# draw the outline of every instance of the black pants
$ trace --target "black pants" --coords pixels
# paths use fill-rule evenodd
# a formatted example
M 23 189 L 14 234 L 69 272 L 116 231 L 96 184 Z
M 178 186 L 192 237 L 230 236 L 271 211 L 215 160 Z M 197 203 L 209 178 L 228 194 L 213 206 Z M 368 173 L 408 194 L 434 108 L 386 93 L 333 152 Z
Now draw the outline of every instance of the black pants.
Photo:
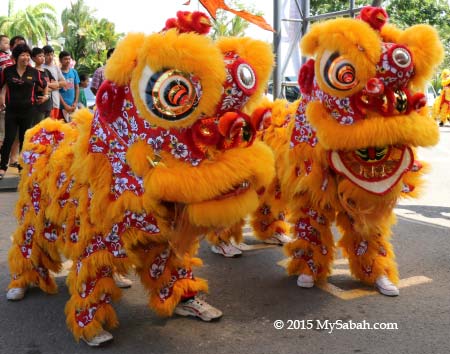
M 43 120 L 48 117 L 50 117 L 50 111 L 46 112 L 42 112 L 37 110 L 36 111 L 34 114 L 34 118 L 32 124 L 33 127 L 39 123 Z
M 8 166 L 9 157 L 11 150 L 12 145 L 16 136 L 18 130 L 19 132 L 20 151 L 21 151 L 23 143 L 26 130 L 32 127 L 32 123 L 35 118 L 35 110 L 31 107 L 28 109 L 23 109 L 17 110 L 10 107 L 6 107 L 5 124 L 5 136 L 3 144 L 0 151 L 0 170 L 6 171 Z

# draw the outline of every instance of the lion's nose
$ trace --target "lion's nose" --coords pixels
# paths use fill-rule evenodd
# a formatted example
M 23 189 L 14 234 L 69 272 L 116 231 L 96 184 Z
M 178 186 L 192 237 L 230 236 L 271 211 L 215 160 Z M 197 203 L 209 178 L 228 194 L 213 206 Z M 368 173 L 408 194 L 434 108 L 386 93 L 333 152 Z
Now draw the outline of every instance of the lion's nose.
M 368 95 L 375 96 L 379 96 L 383 94 L 384 92 L 384 87 L 385 89 L 383 82 L 378 78 L 370 78 L 366 84 L 365 89 L 365 90 Z
M 241 112 L 228 112 L 220 117 L 218 124 L 218 129 L 220 133 L 224 138 L 223 143 L 223 148 L 227 148 L 236 147 L 244 145 L 250 145 L 253 141 L 255 137 L 255 128 L 251 125 L 250 117 L 245 114 Z

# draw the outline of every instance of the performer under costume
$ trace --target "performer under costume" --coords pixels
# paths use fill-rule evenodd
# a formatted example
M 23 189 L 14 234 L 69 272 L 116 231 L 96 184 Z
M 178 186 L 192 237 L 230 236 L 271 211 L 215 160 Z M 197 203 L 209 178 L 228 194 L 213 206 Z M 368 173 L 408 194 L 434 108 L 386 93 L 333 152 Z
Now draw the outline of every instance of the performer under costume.
M 446 122 L 450 121 L 450 69 L 444 69 L 441 74 L 441 80 L 442 90 L 440 95 L 435 101 L 433 108 L 433 112 L 434 118 L 438 121 L 440 126 L 443 126 Z
M 275 159 L 275 166 L 276 174 L 270 185 L 260 190 L 260 203 L 256 211 L 252 214 L 251 223 L 256 236 L 267 243 L 278 244 L 284 244 L 292 240 L 287 236 L 289 233 L 289 225 L 286 220 L 288 211 L 286 205 L 287 196 L 282 193 L 278 171 L 282 170 L 285 163 L 285 159 Z M 277 100 L 269 109 L 270 103 L 267 102 L 260 105 L 258 115 L 263 117 L 260 121 L 260 132 L 258 133 L 260 140 L 264 142 L 275 152 L 288 143 L 289 139 L 288 133 L 286 128 L 295 113 L 295 106 L 291 105 L 285 100 Z M 285 112 L 281 115 L 279 112 Z
M 314 25 L 301 42 L 302 53 L 313 57 L 301 68 L 299 79 L 303 98 L 298 106 L 295 118 L 290 125 L 291 135 L 290 144 L 277 152 L 276 159 L 285 159 L 289 162 L 282 166 L 282 190 L 289 198 L 289 214 L 295 240 L 284 247 L 291 259 L 288 268 L 289 274 L 299 275 L 297 282 L 300 287 L 312 287 L 316 281 L 326 278 L 330 273 L 336 246 L 329 226 L 335 221 L 343 235 L 338 244 L 348 258 L 352 274 L 367 284 L 375 284 L 381 293 L 392 296 L 398 295 L 398 273 L 393 249 L 389 240 L 395 219 L 393 208 L 400 197 L 417 195 L 423 165 L 416 160 L 414 148 L 418 146 L 431 146 L 437 143 L 439 136 L 436 124 L 428 115 L 425 95 L 416 88 L 424 87 L 443 57 L 443 50 L 436 31 L 428 25 L 417 25 L 403 31 L 387 24 L 387 13 L 381 8 L 368 7 L 363 9 L 359 19 L 335 19 Z
M 270 244 L 283 245 L 291 241 L 289 235 L 289 225 L 286 220 L 287 216 L 286 201 L 281 192 L 280 180 L 277 174 L 270 184 L 261 188 L 258 192 L 259 198 L 259 203 L 258 207 L 254 213 L 250 215 L 250 223 L 253 229 L 254 236 L 265 243 Z M 275 104 L 267 100 L 260 104 L 258 110 L 253 113 L 257 120 L 253 123 L 259 127 L 257 139 L 267 144 L 273 151 L 277 151 L 282 146 L 288 142 L 289 138 L 288 133 L 286 128 L 291 118 L 295 112 L 295 105 L 289 105 L 286 100 L 277 100 Z M 212 251 L 227 257 L 233 257 L 241 255 L 240 244 L 243 240 L 243 236 L 242 229 L 245 223 L 243 219 L 240 222 L 229 228 L 215 230 L 207 235 L 208 241 L 212 243 Z M 277 172 L 281 170 L 280 164 L 285 162 L 281 159 L 275 160 L 275 169 Z M 293 111 L 286 115 L 286 109 Z
M 106 78 L 97 95 L 97 110 L 93 116 L 85 109 L 75 114 L 70 125 L 47 119 L 29 131 L 23 151 L 24 168 L 19 188 L 20 195 L 16 211 L 19 222 L 9 254 L 9 265 L 12 279 L 7 297 L 12 300 L 21 300 L 28 286 L 36 285 L 49 294 L 56 292 L 56 284 L 49 271 L 60 271 L 62 254 L 74 261 L 67 280 L 71 296 L 66 306 L 67 324 L 77 340 L 82 338 L 95 345 L 113 337 L 102 328 L 117 326 L 117 320 L 111 304 L 121 296 L 112 278 L 112 271 L 127 272 L 134 264 L 144 286 L 149 290 L 149 306 L 161 315 L 187 314 L 186 309 L 178 305 L 181 299 L 207 290 L 206 281 L 193 276 L 192 267 L 201 265 L 200 259 L 194 257 L 198 244 L 197 237 L 210 229 L 228 227 L 256 209 L 258 202 L 257 191 L 272 180 L 274 173 L 273 153 L 262 142 L 254 141 L 256 130 L 251 118 L 243 110 L 251 111 L 265 87 L 273 65 L 271 49 L 266 43 L 246 38 L 227 38 L 215 43 L 203 35 L 211 27 L 208 18 L 202 13 L 179 12 L 177 19 L 168 20 L 165 31 L 150 35 L 130 34 L 120 42 L 106 67 Z M 213 311 L 209 319 L 220 316 Z

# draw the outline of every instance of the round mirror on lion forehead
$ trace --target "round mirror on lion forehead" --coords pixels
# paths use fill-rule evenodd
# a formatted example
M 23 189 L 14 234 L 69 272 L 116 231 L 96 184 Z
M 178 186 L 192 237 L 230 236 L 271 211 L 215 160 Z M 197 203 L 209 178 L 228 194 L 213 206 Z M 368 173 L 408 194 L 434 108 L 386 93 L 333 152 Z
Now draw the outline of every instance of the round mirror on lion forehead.
M 238 89 L 242 91 L 246 96 L 252 95 L 256 91 L 257 87 L 257 77 L 255 72 L 252 66 L 247 61 L 240 57 L 236 53 L 230 52 L 225 54 L 225 61 L 227 64 L 227 69 Z
M 403 87 L 407 86 L 410 80 L 414 75 L 414 66 L 412 53 L 410 51 L 406 46 L 394 43 L 384 42 L 382 45 L 382 55 L 378 64 L 377 65 L 377 77 L 381 79 L 385 85 L 394 88 Z
M 201 84 L 198 78 L 193 74 L 174 69 L 165 69 L 155 73 L 151 72 L 149 68 L 145 68 L 144 73 L 140 81 L 140 93 L 142 98 L 150 112 L 163 119 L 171 121 L 175 121 L 180 120 L 188 116 L 194 111 L 198 104 L 202 94 Z
M 411 63 L 412 59 L 410 53 L 405 49 L 407 48 L 399 47 L 393 50 L 392 57 L 393 61 L 399 66 L 403 68 L 408 67 Z
M 252 89 L 255 86 L 256 82 L 256 78 L 253 70 L 250 66 L 249 64 L 243 63 L 238 66 L 237 71 L 237 77 L 239 81 L 240 84 L 248 90 Z

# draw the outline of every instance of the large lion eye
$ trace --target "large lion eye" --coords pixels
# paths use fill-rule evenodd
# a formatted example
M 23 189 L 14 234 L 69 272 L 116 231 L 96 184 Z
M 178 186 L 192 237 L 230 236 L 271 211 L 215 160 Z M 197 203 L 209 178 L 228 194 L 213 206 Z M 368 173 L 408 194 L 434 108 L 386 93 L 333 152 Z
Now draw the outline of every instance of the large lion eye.
M 167 69 L 154 73 L 147 67 L 143 71 L 142 76 L 139 82 L 139 89 L 141 97 L 150 112 L 163 119 L 171 121 L 175 121 L 180 120 L 188 116 L 194 111 L 198 104 L 202 93 L 200 81 L 193 74 L 184 72 L 174 69 Z
M 341 91 L 345 91 L 350 90 L 357 85 L 358 85 L 358 81 L 356 77 L 356 71 L 352 62 L 343 56 L 341 56 L 338 52 L 330 53 L 325 52 L 321 60 L 320 66 L 321 72 L 323 76 L 325 82 L 330 88 Z

